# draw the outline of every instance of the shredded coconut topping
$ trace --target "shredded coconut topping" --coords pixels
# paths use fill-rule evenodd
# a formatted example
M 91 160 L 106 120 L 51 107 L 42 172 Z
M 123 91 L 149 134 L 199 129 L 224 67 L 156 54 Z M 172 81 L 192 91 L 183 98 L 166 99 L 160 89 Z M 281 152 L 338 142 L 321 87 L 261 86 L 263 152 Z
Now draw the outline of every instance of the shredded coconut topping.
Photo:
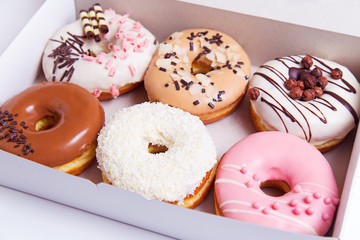
M 99 166 L 105 176 L 113 185 L 142 194 L 145 198 L 171 202 L 177 201 L 180 206 L 187 195 L 193 194 L 195 190 L 201 183 L 207 172 L 213 168 L 217 161 L 215 145 L 206 128 L 199 118 L 179 109 L 160 103 L 150 103 L 147 102 L 123 109 L 116 113 L 100 132 L 96 154 Z M 159 153 L 150 153 L 148 149 L 149 144 L 166 146 L 169 150 Z

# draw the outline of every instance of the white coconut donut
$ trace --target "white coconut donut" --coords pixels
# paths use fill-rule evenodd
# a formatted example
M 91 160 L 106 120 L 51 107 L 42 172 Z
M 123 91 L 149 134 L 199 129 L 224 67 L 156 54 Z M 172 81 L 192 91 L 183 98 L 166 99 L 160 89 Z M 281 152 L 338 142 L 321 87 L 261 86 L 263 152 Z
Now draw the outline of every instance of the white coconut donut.
M 179 109 L 160 103 L 152 103 L 146 102 L 118 111 L 101 131 L 98 138 L 97 157 L 98 163 L 103 175 L 112 185 L 141 194 L 147 199 L 154 199 L 192 208 L 204 198 L 214 178 L 217 164 L 217 156 L 214 143 L 206 128 L 199 118 Z M 159 145 L 167 147 L 166 152 L 149 153 L 149 145 Z M 196 199 L 190 198 L 197 195 Z M 192 201 L 187 202 L 188 198 Z
M 126 15 L 121 15 L 117 14 L 112 10 L 105 10 L 104 15 L 105 20 L 108 26 L 109 32 L 105 34 L 101 34 L 101 41 L 97 42 L 93 39 L 87 39 L 84 32 L 81 19 L 78 20 L 60 29 L 48 42 L 45 48 L 42 63 L 45 76 L 48 81 L 69 81 L 78 84 L 103 99 L 109 99 L 134 88 L 143 80 L 143 76 L 152 57 L 158 45 L 154 36 L 138 22 L 131 19 Z
M 251 112 L 255 125 L 258 130 L 275 130 L 292 133 L 306 140 L 323 152 L 327 151 L 339 143 L 358 123 L 360 110 L 360 84 L 351 72 L 345 67 L 332 61 L 327 60 L 312 56 L 298 55 L 300 56 L 289 56 L 275 59 L 261 65 L 252 78 L 249 83 L 249 90 L 248 95 L 250 99 Z M 306 93 L 310 95 L 303 95 Z

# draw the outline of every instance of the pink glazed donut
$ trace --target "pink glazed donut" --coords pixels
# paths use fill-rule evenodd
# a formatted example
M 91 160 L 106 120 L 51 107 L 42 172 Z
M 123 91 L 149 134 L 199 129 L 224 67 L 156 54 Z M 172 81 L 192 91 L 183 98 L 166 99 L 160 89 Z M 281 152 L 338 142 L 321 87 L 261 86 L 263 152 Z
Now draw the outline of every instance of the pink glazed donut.
M 301 233 L 317 235 L 325 235 L 330 227 L 339 199 L 338 190 L 332 170 L 327 161 L 319 151 L 305 141 L 291 134 L 280 132 L 260 132 L 248 136 L 234 145 L 222 158 L 218 168 L 215 184 L 215 203 L 216 213 L 223 216 L 269 227 Z M 271 187 L 280 189 L 285 193 L 281 196 L 269 196 L 262 191 L 262 187 Z

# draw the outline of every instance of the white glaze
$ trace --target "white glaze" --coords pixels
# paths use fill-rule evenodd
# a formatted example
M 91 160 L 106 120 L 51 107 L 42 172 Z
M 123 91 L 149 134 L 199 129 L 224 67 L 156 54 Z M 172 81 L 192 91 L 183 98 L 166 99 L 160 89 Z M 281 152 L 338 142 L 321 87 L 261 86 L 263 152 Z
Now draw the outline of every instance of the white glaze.
M 344 105 L 328 94 L 323 93 L 322 98 L 330 102 L 337 109 L 334 111 L 324 105 L 314 101 L 303 101 L 291 99 L 288 95 L 289 91 L 284 86 L 282 74 L 286 79 L 289 78 L 288 67 L 296 67 L 300 69 L 301 65 L 289 60 L 289 58 L 281 58 L 282 61 L 276 60 L 270 60 L 261 66 L 270 66 L 274 69 L 276 69 L 276 73 L 265 67 L 260 67 L 256 72 L 267 75 L 277 83 L 281 88 L 281 90 L 277 89 L 274 85 L 264 79 L 262 76 L 255 74 L 249 83 L 249 88 L 261 88 L 270 94 L 260 90 L 260 97 L 255 101 L 251 101 L 252 107 L 256 114 L 260 116 L 262 124 L 269 130 L 277 130 L 286 132 L 285 125 L 289 132 L 307 140 L 314 145 L 320 145 L 332 139 L 341 139 L 347 135 L 355 126 L 354 118 L 350 112 Z M 343 87 L 347 88 L 341 80 L 332 79 L 327 72 L 323 71 L 323 75 L 329 80 L 329 84 L 326 86 L 325 91 L 333 92 L 340 96 L 348 102 L 356 112 L 359 117 L 360 105 L 360 100 L 359 96 L 360 86 L 358 82 L 351 72 L 345 67 L 331 61 L 317 58 L 332 68 L 338 68 L 342 70 L 343 74 L 343 79 L 353 86 L 356 91 L 356 94 L 347 91 L 336 85 L 330 82 L 333 82 Z M 280 111 L 276 111 L 267 104 L 260 100 L 262 98 L 280 108 L 282 106 L 299 121 L 299 125 L 284 114 Z M 320 119 L 305 108 L 308 108 L 320 116 L 324 115 L 327 121 L 325 125 Z M 324 66 L 313 58 L 314 64 L 311 69 L 319 65 L 322 69 L 329 70 Z M 303 56 L 293 56 L 299 63 Z M 274 97 L 270 98 L 269 94 Z
M 143 76 L 150 61 L 157 47 L 157 43 L 154 36 L 147 30 L 142 25 L 139 32 L 133 28 L 139 23 L 127 17 L 126 15 L 122 16 L 109 11 L 105 11 L 104 16 L 109 28 L 107 37 L 102 36 L 102 40 L 98 43 L 93 39 L 89 40 L 83 38 L 84 44 L 82 48 L 86 51 L 90 49 L 93 53 L 97 55 L 92 62 L 86 60 L 82 57 L 77 61 L 73 65 L 75 69 L 70 81 L 76 83 L 92 92 L 98 90 L 101 92 L 111 92 L 110 87 L 120 88 L 129 83 L 134 83 L 143 80 Z M 46 46 L 43 57 L 43 69 L 47 80 L 52 82 L 54 75 L 58 82 L 66 69 L 67 68 L 57 69 L 53 75 L 54 57 L 47 57 L 56 48 L 61 44 L 55 41 L 49 40 Z M 51 39 L 61 40 L 70 37 L 67 32 L 75 35 L 84 36 L 81 20 L 78 20 L 60 29 Z M 114 50 L 109 48 L 109 43 L 121 49 L 118 55 L 125 54 L 121 47 L 127 34 L 131 34 L 136 37 L 132 45 L 130 42 L 130 48 L 126 50 L 127 58 L 122 60 L 121 57 L 114 58 Z M 106 54 L 102 64 L 97 63 L 97 59 L 99 52 L 105 52 Z M 120 24 L 124 27 L 119 39 L 116 37 Z M 106 65 L 110 59 L 115 60 L 109 69 Z M 115 71 L 114 75 L 110 77 L 111 67 L 114 67 Z M 137 52 L 136 49 L 141 44 L 143 52 Z M 132 74 L 129 68 L 131 66 L 135 68 L 135 74 Z

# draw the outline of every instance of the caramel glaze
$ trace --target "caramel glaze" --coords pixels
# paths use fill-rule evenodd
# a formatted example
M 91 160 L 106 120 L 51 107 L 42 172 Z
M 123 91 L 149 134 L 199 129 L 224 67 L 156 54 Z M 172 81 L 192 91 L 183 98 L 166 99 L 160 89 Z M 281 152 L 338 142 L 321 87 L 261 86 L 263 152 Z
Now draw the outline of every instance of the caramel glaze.
M 22 137 L 17 139 L 24 139 L 25 143 L 9 141 L 9 137 L 0 139 L 0 148 L 6 151 L 50 167 L 60 166 L 71 161 L 82 154 L 92 142 L 96 141 L 97 135 L 104 123 L 104 111 L 98 100 L 94 97 L 86 90 L 79 86 L 71 83 L 61 82 L 44 82 L 33 86 L 25 90 L 4 103 L 0 110 L 3 114 L 6 111 L 13 116 L 12 126 L 13 124 L 16 130 L 16 134 Z M 46 130 L 36 131 L 35 126 L 39 120 L 45 117 L 54 118 L 56 114 L 58 121 L 54 126 Z M 0 134 L 3 138 L 6 134 L 6 128 Z M 31 149 L 24 153 L 24 148 Z M 12 124 L 8 121 L 8 125 Z

